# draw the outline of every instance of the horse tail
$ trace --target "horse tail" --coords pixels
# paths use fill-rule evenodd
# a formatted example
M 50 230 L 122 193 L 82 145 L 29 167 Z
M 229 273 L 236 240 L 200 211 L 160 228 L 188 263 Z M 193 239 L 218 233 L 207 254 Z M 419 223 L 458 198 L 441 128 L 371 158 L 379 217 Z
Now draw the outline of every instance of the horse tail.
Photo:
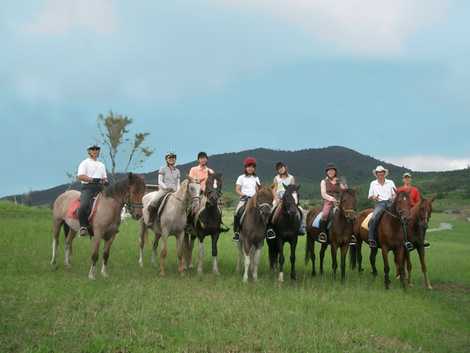
M 350 264 L 352 269 L 355 269 L 357 264 L 357 246 L 359 245 L 355 244 L 357 245 L 350 245 Z

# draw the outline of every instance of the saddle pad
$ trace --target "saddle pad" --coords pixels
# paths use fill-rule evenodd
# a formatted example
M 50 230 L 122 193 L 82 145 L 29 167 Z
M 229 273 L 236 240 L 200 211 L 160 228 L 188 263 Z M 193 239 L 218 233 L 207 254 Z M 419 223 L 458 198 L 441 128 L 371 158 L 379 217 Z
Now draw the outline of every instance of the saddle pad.
M 157 213 L 160 218 L 160 216 L 168 200 L 169 196 L 173 194 L 173 192 L 168 192 L 170 193 L 165 194 L 162 199 L 159 206 L 158 211 Z
M 373 214 L 372 211 L 364 220 L 361 225 L 361 228 L 367 231 L 369 230 L 369 223 L 372 218 Z
M 67 211 L 67 218 L 76 219 L 78 219 L 78 211 L 80 207 L 80 198 L 77 198 L 71 202 Z M 92 209 L 88 218 L 90 222 L 91 221 L 95 213 L 98 203 L 101 194 L 99 194 L 95 197 L 93 202 Z

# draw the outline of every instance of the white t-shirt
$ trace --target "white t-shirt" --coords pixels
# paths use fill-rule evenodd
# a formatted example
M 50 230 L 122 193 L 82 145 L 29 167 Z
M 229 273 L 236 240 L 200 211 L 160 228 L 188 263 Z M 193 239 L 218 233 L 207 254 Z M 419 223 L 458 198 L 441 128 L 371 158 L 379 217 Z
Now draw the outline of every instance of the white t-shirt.
M 249 197 L 253 197 L 256 193 L 258 184 L 259 185 L 261 185 L 259 177 L 251 175 L 249 176 L 243 174 L 238 177 L 238 178 L 235 184 L 240 186 L 241 193 Z
M 99 161 L 96 161 L 90 158 L 88 158 L 83 161 L 80 164 L 78 168 L 77 176 L 84 175 L 88 177 L 93 178 L 105 179 L 107 178 L 106 169 L 103 163 Z M 83 184 L 87 184 L 87 182 L 82 181 Z
M 276 193 L 279 198 L 283 198 L 282 197 L 285 192 L 285 188 L 284 185 L 288 186 L 289 185 L 293 184 L 295 180 L 293 176 L 289 174 L 286 178 L 282 178 L 278 175 L 276 175 L 273 181 L 273 182 L 276 186 Z
M 379 196 L 379 200 L 377 201 L 387 201 L 393 199 L 396 193 L 396 187 L 393 181 L 391 180 L 385 179 L 385 181 L 383 185 L 382 185 L 376 180 L 372 181 L 370 185 L 369 194 L 368 198 Z

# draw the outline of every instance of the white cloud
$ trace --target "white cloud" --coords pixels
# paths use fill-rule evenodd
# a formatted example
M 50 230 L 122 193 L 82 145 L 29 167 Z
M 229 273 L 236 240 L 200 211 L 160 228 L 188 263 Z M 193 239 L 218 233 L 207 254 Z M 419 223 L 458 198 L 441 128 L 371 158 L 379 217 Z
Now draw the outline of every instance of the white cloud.
M 237 9 L 267 13 L 295 26 L 300 26 L 315 38 L 333 44 L 337 49 L 351 51 L 356 54 L 375 55 L 399 54 L 403 52 L 407 40 L 418 30 L 432 24 L 446 16 L 448 0 L 306 0 L 223 0 L 227 5 Z
M 404 166 L 410 169 L 417 171 L 442 171 L 455 170 L 467 168 L 470 164 L 470 158 L 467 159 L 463 158 L 456 158 L 441 156 L 435 156 L 413 155 L 415 156 L 395 157 L 388 157 L 380 158 L 386 161 L 400 166 Z
M 117 21 L 113 7 L 112 0 L 47 0 L 41 10 L 34 18 L 32 22 L 25 26 L 26 32 L 45 34 L 63 34 L 73 30 L 83 30 L 90 31 L 102 34 L 111 33 L 117 28 Z

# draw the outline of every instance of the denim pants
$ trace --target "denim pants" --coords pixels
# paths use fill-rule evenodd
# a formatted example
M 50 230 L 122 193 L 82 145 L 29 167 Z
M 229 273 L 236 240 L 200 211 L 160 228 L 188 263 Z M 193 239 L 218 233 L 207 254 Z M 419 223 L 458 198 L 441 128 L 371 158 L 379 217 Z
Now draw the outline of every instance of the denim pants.
M 369 230 L 368 237 L 369 241 L 371 240 L 375 240 L 375 235 L 378 224 L 382 215 L 390 204 L 390 201 L 379 201 L 375 206 L 372 218 L 369 225 Z

